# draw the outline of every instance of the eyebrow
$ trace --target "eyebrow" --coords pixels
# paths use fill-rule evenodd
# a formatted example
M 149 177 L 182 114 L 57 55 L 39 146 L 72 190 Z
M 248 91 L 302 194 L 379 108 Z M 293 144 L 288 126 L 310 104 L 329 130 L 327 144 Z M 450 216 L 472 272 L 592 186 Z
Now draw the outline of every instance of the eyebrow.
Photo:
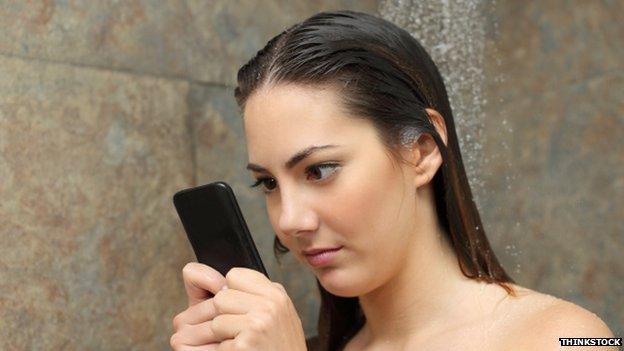
M 311 146 L 298 152 L 291 157 L 284 165 L 286 169 L 290 169 L 294 167 L 298 163 L 306 158 L 318 150 L 337 147 L 341 145 L 329 144 L 327 145 Z M 245 169 L 251 170 L 256 172 L 260 172 L 271 173 L 263 167 L 253 163 L 249 163 Z

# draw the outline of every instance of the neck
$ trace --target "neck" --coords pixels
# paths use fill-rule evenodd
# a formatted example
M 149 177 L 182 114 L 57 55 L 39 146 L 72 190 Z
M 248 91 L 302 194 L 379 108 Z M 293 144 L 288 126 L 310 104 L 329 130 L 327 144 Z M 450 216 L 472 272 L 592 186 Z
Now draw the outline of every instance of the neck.
M 359 301 L 366 319 L 366 323 L 361 330 L 363 341 L 369 345 L 387 344 L 398 345 L 412 338 L 416 335 L 424 336 L 449 327 L 453 324 L 461 324 L 484 313 L 475 306 L 483 307 L 483 302 L 487 303 L 482 293 L 485 284 L 466 277 L 461 272 L 455 253 L 445 238 L 445 233 L 437 224 L 435 212 L 431 211 L 424 219 L 430 223 L 418 227 L 430 231 L 414 233 L 405 264 L 383 285 L 359 297 Z

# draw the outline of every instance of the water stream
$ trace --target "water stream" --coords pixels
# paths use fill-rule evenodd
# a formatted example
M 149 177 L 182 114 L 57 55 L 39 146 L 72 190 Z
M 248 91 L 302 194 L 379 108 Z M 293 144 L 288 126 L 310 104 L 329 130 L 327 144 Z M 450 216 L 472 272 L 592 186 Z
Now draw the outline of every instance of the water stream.
M 454 116 L 459 143 L 475 202 L 479 204 L 479 196 L 485 194 L 482 177 L 480 171 L 485 160 L 482 150 L 483 126 L 483 107 L 486 101 L 483 95 L 484 75 L 483 69 L 485 33 L 485 15 L 483 9 L 484 1 L 480 0 L 385 0 L 380 2 L 379 11 L 381 16 L 405 29 L 422 44 L 434 60 L 444 79 Z

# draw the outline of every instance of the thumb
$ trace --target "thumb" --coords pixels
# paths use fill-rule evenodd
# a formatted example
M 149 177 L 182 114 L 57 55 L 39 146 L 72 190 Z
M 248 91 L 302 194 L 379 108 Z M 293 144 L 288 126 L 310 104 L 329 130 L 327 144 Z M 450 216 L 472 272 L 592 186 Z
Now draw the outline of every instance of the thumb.
M 189 306 L 191 306 L 203 301 L 214 296 L 226 283 L 226 279 L 221 273 L 207 265 L 195 262 L 188 262 L 183 269 L 183 278 Z

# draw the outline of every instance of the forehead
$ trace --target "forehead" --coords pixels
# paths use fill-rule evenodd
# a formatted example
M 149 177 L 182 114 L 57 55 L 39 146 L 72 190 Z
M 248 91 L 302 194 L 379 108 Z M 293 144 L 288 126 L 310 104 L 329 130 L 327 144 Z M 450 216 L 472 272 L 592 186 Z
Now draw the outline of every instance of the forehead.
M 330 87 L 321 88 L 290 84 L 281 84 L 276 86 L 256 91 L 247 101 L 244 113 L 244 126 L 250 162 L 268 163 L 268 157 L 284 160 L 293 153 L 309 146 L 329 143 L 344 144 L 352 138 L 362 137 L 362 133 L 370 132 L 371 127 L 363 119 L 350 117 L 342 110 L 337 91 Z

